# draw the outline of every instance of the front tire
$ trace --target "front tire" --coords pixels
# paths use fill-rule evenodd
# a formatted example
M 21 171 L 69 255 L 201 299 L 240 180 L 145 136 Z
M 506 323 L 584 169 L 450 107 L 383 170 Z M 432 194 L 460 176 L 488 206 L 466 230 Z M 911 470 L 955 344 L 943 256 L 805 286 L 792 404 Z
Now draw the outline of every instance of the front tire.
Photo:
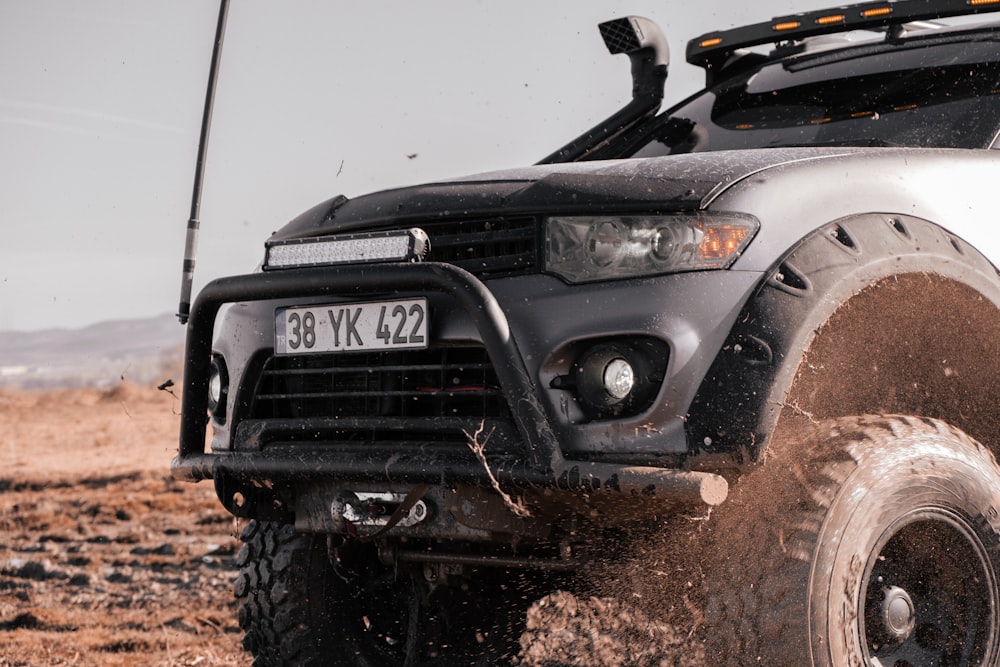
M 236 559 L 240 571 L 233 588 L 240 604 L 239 623 L 244 632 L 244 648 L 254 656 L 254 667 L 314 666 L 347 667 L 414 667 L 437 664 L 479 666 L 499 664 L 515 654 L 520 626 L 533 582 L 532 577 L 500 570 L 481 572 L 463 587 L 430 587 L 423 579 L 422 570 L 406 566 L 390 567 L 380 563 L 375 545 L 353 541 L 340 546 L 332 563 L 326 536 L 296 532 L 293 525 L 253 520 L 242 531 L 243 546 Z
M 804 439 L 786 438 L 779 455 L 740 481 L 731 502 L 721 508 L 713 532 L 716 564 L 709 569 L 709 647 L 721 663 L 831 667 L 838 665 L 917 667 L 995 665 L 1000 659 L 1000 472 L 992 455 L 965 434 L 938 421 L 903 417 L 858 417 L 815 425 Z
M 253 520 L 248 523 L 240 535 L 244 544 L 236 559 L 240 572 L 233 591 L 240 602 L 239 623 L 244 632 L 244 648 L 254 656 L 254 667 L 314 666 L 335 667 L 392 667 L 417 664 L 410 656 L 418 653 L 413 644 L 419 636 L 418 619 L 421 594 L 406 571 L 389 569 L 379 563 L 371 545 L 357 545 L 350 566 L 336 567 L 331 563 L 325 535 L 297 533 L 293 525 Z
M 336 650 L 334 628 L 328 605 L 333 590 L 325 553 L 315 537 L 296 533 L 293 526 L 253 520 L 243 528 L 240 537 L 244 544 L 236 558 L 240 570 L 233 589 L 239 602 L 239 624 L 244 633 L 243 646 L 254 658 L 253 667 L 275 667 L 294 664 L 309 665 L 346 664 L 332 661 L 329 656 L 343 653 Z

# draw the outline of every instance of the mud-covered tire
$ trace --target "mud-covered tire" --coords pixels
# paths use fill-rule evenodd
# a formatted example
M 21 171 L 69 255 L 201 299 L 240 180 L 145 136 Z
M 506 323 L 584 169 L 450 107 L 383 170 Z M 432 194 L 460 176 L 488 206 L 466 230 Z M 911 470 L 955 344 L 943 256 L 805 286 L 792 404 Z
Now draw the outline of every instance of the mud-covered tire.
M 332 564 L 326 536 L 298 533 L 292 525 L 251 520 L 240 534 L 244 544 L 236 558 L 239 571 L 234 588 L 239 604 L 239 623 L 244 633 L 243 647 L 254 657 L 254 667 L 312 666 L 347 667 L 413 667 L 442 664 L 485 665 L 503 664 L 514 652 L 525 614 L 536 579 L 490 568 L 460 588 L 442 586 L 432 593 L 417 582 L 423 571 L 402 566 L 392 567 L 381 564 L 373 544 L 354 541 L 341 545 Z
M 234 591 L 239 603 L 239 624 L 244 633 L 243 646 L 254 658 L 254 667 L 275 667 L 285 665 L 324 665 L 351 664 L 334 660 L 334 634 L 328 606 L 332 592 L 330 569 L 325 552 L 314 537 L 295 532 L 293 525 L 254 521 L 249 522 L 239 535 L 244 544 L 237 557 L 239 573 L 235 581 Z
M 254 667 L 289 667 L 302 665 L 332 667 L 390 667 L 405 664 L 408 638 L 414 636 L 409 625 L 415 613 L 416 599 L 406 573 L 388 571 L 378 563 L 369 545 L 356 560 L 357 569 L 344 568 L 340 572 L 331 564 L 325 536 L 296 532 L 293 525 L 254 520 L 248 523 L 240 535 L 244 544 L 236 559 L 240 570 L 233 589 L 240 604 L 238 619 L 244 633 L 243 646 L 254 658 Z
M 731 498 L 715 516 L 707 586 L 708 654 L 712 664 L 831 667 L 842 665 L 952 666 L 995 665 L 1000 661 L 1000 474 L 993 456 L 984 447 L 956 429 L 930 419 L 879 416 L 838 419 L 809 428 L 802 438 L 784 442 L 782 453 L 739 481 Z

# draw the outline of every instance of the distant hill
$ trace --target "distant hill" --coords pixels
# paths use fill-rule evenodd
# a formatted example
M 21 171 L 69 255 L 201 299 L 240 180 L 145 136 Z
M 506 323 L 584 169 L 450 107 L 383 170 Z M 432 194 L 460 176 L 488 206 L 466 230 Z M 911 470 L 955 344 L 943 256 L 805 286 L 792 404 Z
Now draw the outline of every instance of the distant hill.
M 150 318 L 101 322 L 81 329 L 52 329 L 30 332 L 14 331 L 0 332 L 0 387 L 34 389 L 112 386 L 125 380 L 140 384 L 157 384 L 168 378 L 180 381 L 185 327 L 181 326 L 174 315 L 166 314 Z

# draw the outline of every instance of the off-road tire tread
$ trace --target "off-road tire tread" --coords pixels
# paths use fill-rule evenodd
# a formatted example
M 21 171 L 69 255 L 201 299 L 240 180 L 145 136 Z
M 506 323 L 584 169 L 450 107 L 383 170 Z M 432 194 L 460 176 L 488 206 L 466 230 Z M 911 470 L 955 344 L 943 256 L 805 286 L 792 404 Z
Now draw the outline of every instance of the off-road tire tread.
M 296 532 L 293 525 L 253 520 L 245 526 L 240 535 L 243 545 L 235 560 L 240 571 L 234 582 L 234 593 L 239 603 L 238 622 L 244 633 L 243 646 L 254 658 L 253 667 L 270 667 L 324 664 L 322 650 L 322 618 L 310 618 L 310 605 L 300 598 L 309 593 L 322 595 L 321 591 L 310 590 L 316 583 L 309 580 L 310 564 L 315 548 L 311 537 Z
M 754 511 L 740 516 L 726 516 L 726 507 L 721 507 L 712 539 L 717 560 L 714 565 L 717 581 L 708 583 L 710 592 L 705 611 L 709 631 L 706 642 L 710 659 L 728 665 L 793 664 L 781 661 L 808 654 L 809 621 L 805 612 L 804 587 L 810 576 L 813 555 L 829 504 L 869 450 L 889 446 L 893 440 L 929 434 L 948 438 L 988 466 L 997 466 L 993 456 L 985 447 L 962 432 L 938 420 L 894 415 L 839 418 L 817 424 L 806 444 L 791 457 L 768 461 L 739 483 L 749 495 Z M 776 479 L 786 485 L 781 491 L 785 498 L 795 497 L 797 507 L 791 508 L 767 498 L 752 498 L 754 486 L 772 490 Z M 722 572 L 734 573 L 733 568 L 739 568 L 738 576 L 718 575 Z M 767 538 L 759 539 L 762 530 L 767 530 Z

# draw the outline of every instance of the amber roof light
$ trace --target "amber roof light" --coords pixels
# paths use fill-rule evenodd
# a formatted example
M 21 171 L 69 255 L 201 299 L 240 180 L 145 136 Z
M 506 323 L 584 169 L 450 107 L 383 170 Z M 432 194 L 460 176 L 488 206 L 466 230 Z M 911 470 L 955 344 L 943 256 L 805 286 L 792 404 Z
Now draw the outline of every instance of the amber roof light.
M 768 21 L 723 31 L 712 31 L 688 42 L 686 58 L 689 63 L 711 70 L 722 66 L 735 51 L 752 46 L 783 43 L 820 35 L 867 29 L 882 29 L 911 22 L 926 21 L 958 16 L 1000 11 L 1000 0 L 898 0 L 889 4 L 883 1 L 862 3 L 772 18 Z

